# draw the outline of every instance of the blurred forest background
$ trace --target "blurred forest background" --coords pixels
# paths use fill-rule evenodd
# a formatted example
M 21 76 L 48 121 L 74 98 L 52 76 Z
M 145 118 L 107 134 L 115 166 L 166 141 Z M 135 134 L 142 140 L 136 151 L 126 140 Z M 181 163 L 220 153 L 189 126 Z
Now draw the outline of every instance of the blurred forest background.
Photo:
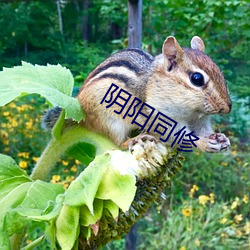
M 143 0 L 143 22 L 142 45 L 143 49 L 154 55 L 161 53 L 161 46 L 167 36 L 174 35 L 182 46 L 188 47 L 192 37 L 197 34 L 204 40 L 207 54 L 219 65 L 225 75 L 233 102 L 233 109 L 230 115 L 214 117 L 215 127 L 231 138 L 231 150 L 220 154 L 188 153 L 182 171 L 173 182 L 171 189 L 166 191 L 166 200 L 153 206 L 143 219 L 137 224 L 138 232 L 137 249 L 249 249 L 250 245 L 249 199 L 250 183 L 250 156 L 249 152 L 250 114 L 249 110 L 250 104 L 250 5 L 250 1 L 225 0 L 221 1 L 213 0 L 192 1 L 188 0 Z M 0 68 L 20 65 L 21 60 L 36 64 L 61 64 L 69 68 L 74 75 L 76 86 L 80 86 L 90 71 L 112 53 L 127 47 L 128 13 L 128 4 L 126 0 L 65 0 L 23 1 L 19 0 L 7 1 L 0 0 Z M 30 170 L 46 143 L 47 137 L 40 127 L 40 118 L 47 106 L 36 96 L 28 97 L 29 105 L 25 98 L 0 109 L 0 152 L 12 155 L 23 169 Z M 53 173 L 50 181 L 61 183 L 66 187 L 82 169 L 81 164 L 66 158 L 58 163 L 57 172 Z M 125 249 L 125 244 L 123 239 L 107 245 L 105 249 Z M 32 235 L 39 234 L 39 231 L 33 230 Z M 32 237 L 25 240 L 32 242 Z

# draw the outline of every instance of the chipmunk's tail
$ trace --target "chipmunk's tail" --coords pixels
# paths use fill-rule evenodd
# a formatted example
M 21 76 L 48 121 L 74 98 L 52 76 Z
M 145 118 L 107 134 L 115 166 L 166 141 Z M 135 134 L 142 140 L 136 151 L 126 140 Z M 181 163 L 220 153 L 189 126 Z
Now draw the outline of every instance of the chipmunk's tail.
M 62 109 L 60 107 L 56 106 L 56 107 L 49 109 L 45 111 L 44 115 L 41 120 L 42 128 L 46 130 L 52 130 L 52 129 L 56 123 L 61 113 Z

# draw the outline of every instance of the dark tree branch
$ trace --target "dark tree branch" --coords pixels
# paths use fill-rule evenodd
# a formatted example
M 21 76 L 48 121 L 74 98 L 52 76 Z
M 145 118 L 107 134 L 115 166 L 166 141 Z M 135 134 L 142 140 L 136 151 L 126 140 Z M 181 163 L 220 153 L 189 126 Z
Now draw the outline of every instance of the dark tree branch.
M 142 46 L 142 0 L 129 0 L 128 3 L 128 16 L 129 14 L 128 23 L 128 47 L 131 48 L 141 48 Z

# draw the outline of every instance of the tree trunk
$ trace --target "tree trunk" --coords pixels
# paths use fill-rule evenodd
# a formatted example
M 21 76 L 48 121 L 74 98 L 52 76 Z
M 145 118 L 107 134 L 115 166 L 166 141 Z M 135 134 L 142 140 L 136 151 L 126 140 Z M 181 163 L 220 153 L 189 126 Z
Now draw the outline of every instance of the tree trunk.
M 137 226 L 135 223 L 131 228 L 129 233 L 128 233 L 126 237 L 125 248 L 127 250 L 136 250 L 137 234 Z
M 63 26 L 62 17 L 60 4 L 60 0 L 57 0 L 56 4 L 57 3 L 58 18 L 59 20 L 59 29 L 62 36 L 63 36 Z
M 88 17 L 89 0 L 83 0 L 82 3 L 82 12 L 83 10 L 82 19 L 82 39 L 86 41 L 90 40 L 89 39 L 89 36 Z
M 142 0 L 129 0 L 128 3 L 128 16 L 129 14 L 128 23 L 128 47 L 131 48 L 141 48 L 142 46 Z

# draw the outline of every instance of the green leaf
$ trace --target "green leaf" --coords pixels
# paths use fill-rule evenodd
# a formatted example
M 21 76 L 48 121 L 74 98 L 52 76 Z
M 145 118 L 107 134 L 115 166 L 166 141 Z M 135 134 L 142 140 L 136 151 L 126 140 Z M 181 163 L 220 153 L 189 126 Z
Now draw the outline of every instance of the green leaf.
M 103 207 L 107 209 L 108 209 L 108 210 L 114 219 L 118 218 L 119 212 L 119 208 L 113 201 L 109 200 L 104 200 Z
M 15 209 L 11 209 L 7 211 L 6 211 L 4 219 L 3 227 L 3 231 L 5 232 L 7 237 L 8 237 L 14 234 L 22 234 L 23 232 L 23 228 L 30 224 L 32 222 L 26 217 L 22 217 Z
M 1 227 L 1 224 L 0 226 L 0 249 L 3 250 L 9 250 L 11 249 L 10 245 L 10 241 L 8 236 L 9 235 L 5 233 Z
M 54 220 L 59 214 L 63 205 L 62 203 L 54 203 L 52 209 L 51 208 L 51 206 L 50 208 L 52 210 L 48 211 L 47 210 L 48 208 L 46 208 L 44 212 L 43 211 L 42 215 L 27 215 L 26 213 L 26 217 L 27 216 L 31 219 L 38 221 L 44 221 L 48 222 Z M 49 206 L 53 205 L 51 204 L 49 204 Z M 20 213 L 22 214 L 21 210 Z
M 134 198 L 136 190 L 136 180 L 134 176 L 129 174 L 123 175 L 119 174 L 121 173 L 110 166 L 105 174 L 99 187 L 98 191 L 96 195 L 96 198 L 102 199 L 111 200 L 121 208 L 124 212 L 128 211 L 131 204 Z
M 19 168 L 12 158 L 4 155 L 0 155 L 1 162 L 0 167 L 0 201 L 1 205 L 0 216 L 0 236 L 5 239 L 2 243 L 2 249 L 9 245 L 9 237 L 15 233 L 21 233 L 23 228 L 34 218 L 29 218 L 26 216 L 41 216 L 44 211 L 51 212 L 50 217 L 54 216 L 53 218 L 59 214 L 62 204 L 61 206 L 63 200 L 55 198 L 60 194 L 64 192 L 63 186 L 43 182 L 39 180 L 32 182 L 30 178 L 26 174 L 26 173 Z M 55 199 L 58 203 L 55 207 L 51 205 Z
M 61 185 L 50 183 L 43 182 L 39 180 L 33 182 L 28 191 L 26 196 L 23 201 L 20 205 L 20 208 L 24 208 L 28 212 L 29 209 L 36 209 L 42 212 L 47 206 L 48 201 L 52 200 L 56 200 L 55 199 L 58 194 L 64 193 L 64 189 Z
M 30 250 L 35 249 L 35 247 L 39 246 L 44 240 L 45 236 L 44 238 L 44 235 L 40 236 L 40 237 L 33 241 L 29 244 L 22 248 L 20 249 L 23 250 Z
M 62 109 L 61 113 L 52 130 L 52 133 L 53 137 L 57 139 L 57 140 L 61 138 L 63 128 L 65 120 L 65 111 L 66 110 Z
M 86 165 L 87 165 L 91 162 L 92 162 L 95 157 L 96 153 L 96 149 L 94 145 L 88 143 L 82 142 L 78 142 L 80 143 L 75 144 L 69 148 L 65 153 L 72 157 L 78 160 Z
M 87 205 L 87 206 L 93 215 L 93 203 L 96 193 L 105 173 L 108 168 L 110 164 L 110 154 L 102 154 L 104 155 L 97 156 L 93 162 L 91 162 L 89 166 L 73 181 L 65 193 L 65 197 L 64 204 L 72 206 L 78 206 Z
M 46 239 L 50 242 L 51 248 L 52 249 L 57 249 L 55 248 L 56 242 L 56 230 L 55 221 L 51 221 L 46 227 L 45 231 L 45 235 Z
M 28 191 L 32 184 L 32 182 L 27 182 L 29 183 L 24 183 L 20 185 L 15 188 L 4 197 L 1 200 L 0 221 L 3 220 L 4 214 L 5 216 L 6 211 L 12 208 L 16 208 L 17 206 L 21 204 L 25 197 Z
M 84 235 L 84 238 L 89 239 L 90 238 L 92 233 L 92 229 L 89 227 L 85 227 L 81 226 L 80 229 L 81 234 Z
M 80 207 L 80 225 L 83 226 L 87 226 L 95 224 L 102 216 L 103 212 L 103 200 L 95 199 L 93 203 L 94 214 L 92 214 L 86 205 Z
M 27 174 L 20 168 L 12 158 L 6 155 L 0 154 L 0 181 L 3 180 L 14 177 L 21 176 L 25 176 L 28 178 Z M 1 188 L 0 190 L 2 191 Z
M 0 222 L 4 231 L 7 231 L 9 236 L 20 231 L 27 224 L 32 220 L 38 220 L 35 216 L 39 217 L 46 208 L 49 201 L 54 200 L 58 194 L 64 192 L 64 189 L 59 185 L 55 185 L 51 183 L 44 183 L 40 181 L 25 183 L 17 187 L 13 190 L 0 202 L 4 204 L 1 208 L 0 217 Z M 57 205 L 59 206 L 50 213 L 50 217 L 47 215 L 47 220 L 51 219 L 55 219 L 60 212 L 61 206 Z
M 56 221 L 56 237 L 62 249 L 67 250 L 71 250 L 73 247 L 78 236 L 79 232 L 79 220 L 80 208 L 78 207 L 74 207 L 66 205 L 64 205 L 61 210 L 59 216 Z
M 78 122 L 84 118 L 83 110 L 80 104 L 76 98 L 71 97 L 73 89 L 74 80 L 70 71 L 64 67 L 60 65 L 51 65 L 43 66 L 35 65 L 35 66 L 25 62 L 22 62 L 22 66 L 17 66 L 13 68 L 4 68 L 2 72 L 0 72 L 0 107 L 8 103 L 13 100 L 18 96 L 36 93 L 44 97 L 54 106 L 59 106 L 65 110 L 66 114 L 66 118 L 71 118 L 74 120 L 78 121 Z
M 24 176 L 16 176 L 18 177 L 13 177 L 3 180 L 0 181 L 0 202 L 2 198 L 3 198 L 14 189 L 18 186 L 22 184 L 23 183 L 27 182 L 31 182 L 31 181 L 28 177 Z

